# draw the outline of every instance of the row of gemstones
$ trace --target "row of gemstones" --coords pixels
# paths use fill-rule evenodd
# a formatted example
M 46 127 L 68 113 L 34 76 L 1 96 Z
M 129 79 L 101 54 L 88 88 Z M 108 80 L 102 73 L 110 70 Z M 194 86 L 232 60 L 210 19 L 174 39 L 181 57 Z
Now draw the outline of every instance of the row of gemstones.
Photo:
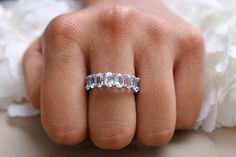
M 102 73 L 92 74 L 86 77 L 86 90 L 90 90 L 96 87 L 99 88 L 103 86 L 107 87 L 111 87 L 114 86 L 118 88 L 122 88 L 124 87 L 133 90 L 136 94 L 139 90 L 139 86 L 140 78 L 136 77 L 133 75 L 128 74 L 124 74 L 107 72 L 106 73 Z

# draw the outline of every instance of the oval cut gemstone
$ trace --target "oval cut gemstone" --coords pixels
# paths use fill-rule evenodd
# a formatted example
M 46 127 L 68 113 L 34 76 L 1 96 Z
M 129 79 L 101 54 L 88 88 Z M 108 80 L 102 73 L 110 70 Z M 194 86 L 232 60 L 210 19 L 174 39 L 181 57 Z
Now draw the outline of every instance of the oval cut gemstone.
M 86 90 L 90 90 L 91 83 L 90 79 L 91 81 L 91 76 L 90 75 L 86 77 Z
M 95 86 L 95 76 L 94 78 L 95 74 L 92 74 L 90 78 L 90 84 L 91 82 L 90 88 L 94 88 Z
M 95 84 L 94 83 L 94 79 L 92 75 L 89 75 L 86 79 L 86 89 L 89 90 L 92 88 L 94 88 Z
M 136 92 L 140 91 L 139 90 L 139 86 L 140 78 L 136 77 L 137 78 L 134 78 L 133 82 L 134 86 L 133 84 L 133 90 Z
M 127 87 L 129 89 L 133 88 L 132 87 L 132 79 L 130 75 L 126 74 L 124 76 L 124 81 L 125 87 Z
M 117 75 L 116 73 L 115 80 L 115 84 L 117 88 L 122 88 L 124 85 L 124 78 L 122 74 L 118 73 Z
M 95 86 L 100 87 L 104 86 L 103 85 L 103 77 L 102 73 L 98 73 L 97 75 L 96 73 L 95 82 Z
M 106 72 L 108 73 L 104 73 L 104 85 L 107 87 L 112 87 L 114 84 L 114 77 L 112 73 L 110 72 Z

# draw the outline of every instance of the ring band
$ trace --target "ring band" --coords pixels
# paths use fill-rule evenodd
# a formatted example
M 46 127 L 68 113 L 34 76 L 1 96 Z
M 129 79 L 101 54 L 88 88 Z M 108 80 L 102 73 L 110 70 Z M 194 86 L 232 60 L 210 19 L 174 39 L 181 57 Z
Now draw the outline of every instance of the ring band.
M 108 87 L 112 87 L 123 88 L 131 89 L 133 92 L 138 93 L 139 89 L 139 86 L 140 78 L 130 74 L 113 73 L 109 72 L 104 72 L 106 73 L 100 73 L 88 75 L 86 78 L 86 90 L 89 91 L 93 89 L 94 88 Z

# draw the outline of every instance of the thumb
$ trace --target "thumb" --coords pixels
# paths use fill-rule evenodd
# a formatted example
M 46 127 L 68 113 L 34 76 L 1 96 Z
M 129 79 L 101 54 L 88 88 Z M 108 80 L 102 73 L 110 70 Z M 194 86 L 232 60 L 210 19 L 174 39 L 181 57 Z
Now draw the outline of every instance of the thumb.
M 27 92 L 29 99 L 35 108 L 40 109 L 40 91 L 41 83 L 42 67 L 43 61 L 42 54 L 41 41 L 39 37 L 36 41 L 34 41 L 26 51 L 24 55 L 23 62 L 23 68 L 26 85 Z

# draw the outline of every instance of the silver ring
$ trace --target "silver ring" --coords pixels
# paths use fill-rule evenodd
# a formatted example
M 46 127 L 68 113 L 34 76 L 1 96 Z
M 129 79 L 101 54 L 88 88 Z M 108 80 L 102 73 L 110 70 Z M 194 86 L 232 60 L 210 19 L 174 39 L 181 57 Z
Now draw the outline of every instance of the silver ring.
M 94 88 L 109 87 L 126 88 L 131 90 L 136 93 L 138 93 L 139 89 L 139 86 L 140 78 L 130 74 L 113 73 L 109 72 L 104 72 L 106 73 L 99 73 L 88 75 L 86 78 L 86 90 L 89 91 L 93 89 Z

